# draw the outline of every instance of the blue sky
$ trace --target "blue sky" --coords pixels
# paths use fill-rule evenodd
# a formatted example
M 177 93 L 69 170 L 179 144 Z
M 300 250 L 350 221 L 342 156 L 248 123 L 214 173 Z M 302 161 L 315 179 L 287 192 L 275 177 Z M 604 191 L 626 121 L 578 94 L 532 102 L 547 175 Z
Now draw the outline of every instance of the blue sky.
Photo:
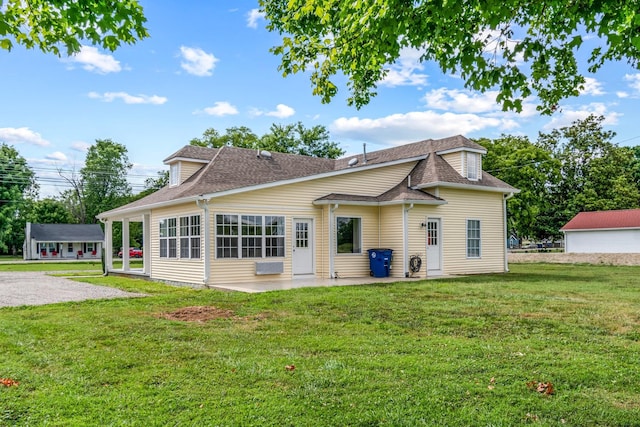
M 135 191 L 140 191 L 144 179 L 167 167 L 161 161 L 212 126 L 221 132 L 232 126 L 247 126 L 260 136 L 274 123 L 283 124 L 301 122 L 307 127 L 323 124 L 348 153 L 360 152 L 364 141 L 369 151 L 420 140 L 462 134 L 468 137 L 497 137 L 504 133 L 537 137 L 538 132 L 566 125 L 591 113 L 605 115 L 606 128 L 617 132 L 614 142 L 624 145 L 640 145 L 640 129 L 635 123 L 640 92 L 640 73 L 624 63 L 609 64 L 598 75 L 590 75 L 581 96 L 564 100 L 555 116 L 539 116 L 535 110 L 536 99 L 528 99 L 522 114 L 504 113 L 494 101 L 495 93 L 482 94 L 466 91 L 459 77 L 442 74 L 434 64 L 417 62 L 418 52 L 406 50 L 379 87 L 378 96 L 360 111 L 346 105 L 347 89 L 343 84 L 332 103 L 325 105 L 312 95 L 308 75 L 302 74 L 283 78 L 278 70 L 279 59 L 268 50 L 279 43 L 279 36 L 265 30 L 265 22 L 257 12 L 257 1 L 242 0 L 188 1 L 143 0 L 150 38 L 131 46 L 124 46 L 113 53 L 86 45 L 76 57 L 64 58 L 18 47 L 10 52 L 0 51 L 0 76 L 2 83 L 0 114 L 0 141 L 14 146 L 38 174 L 42 197 L 56 195 L 67 188 L 57 169 L 67 174 L 82 167 L 87 148 L 97 139 L 111 139 L 127 147 L 130 161 L 135 165 L 129 177 Z

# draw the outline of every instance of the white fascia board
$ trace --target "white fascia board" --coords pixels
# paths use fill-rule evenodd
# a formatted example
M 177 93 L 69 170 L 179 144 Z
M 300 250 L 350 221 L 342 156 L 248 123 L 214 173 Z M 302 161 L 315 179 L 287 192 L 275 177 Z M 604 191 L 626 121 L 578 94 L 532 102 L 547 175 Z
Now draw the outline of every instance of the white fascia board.
M 211 160 L 196 159 L 185 157 L 174 157 L 167 161 L 162 162 L 167 165 L 174 163 L 178 161 L 183 161 L 193 163 L 201 163 L 206 164 L 210 163 Z
M 379 168 L 392 166 L 405 163 L 415 162 L 426 159 L 427 155 L 418 156 L 384 163 L 369 165 L 363 165 L 358 167 L 354 167 L 312 175 L 285 180 L 276 181 L 268 183 L 244 187 L 213 193 L 204 194 L 199 198 L 210 199 L 247 192 L 271 188 L 286 185 L 343 175 L 366 170 L 370 170 Z
M 173 201 L 168 201 L 150 205 L 146 205 L 142 207 L 137 207 L 124 209 L 120 210 L 116 208 L 112 214 L 107 213 L 107 215 L 99 214 L 95 217 L 100 220 L 116 220 L 116 221 L 128 218 L 130 219 L 142 216 L 146 214 L 150 214 L 152 208 L 156 208 L 166 206 L 173 204 Z
M 487 153 L 487 149 L 479 149 L 464 147 L 456 147 L 458 148 L 454 148 L 435 152 L 437 155 L 441 155 L 459 152 L 463 151 L 481 154 L 483 154 L 483 155 Z
M 520 189 L 511 189 L 496 187 L 491 187 L 458 183 L 442 182 L 431 182 L 433 183 L 422 184 L 415 187 L 421 189 L 438 187 L 471 190 L 483 191 L 487 192 L 508 193 L 520 193 Z
M 640 230 L 640 227 L 616 227 L 614 228 L 601 228 L 579 229 L 572 229 L 560 230 L 565 233 L 570 232 L 588 232 L 609 231 L 614 231 L 635 230 Z

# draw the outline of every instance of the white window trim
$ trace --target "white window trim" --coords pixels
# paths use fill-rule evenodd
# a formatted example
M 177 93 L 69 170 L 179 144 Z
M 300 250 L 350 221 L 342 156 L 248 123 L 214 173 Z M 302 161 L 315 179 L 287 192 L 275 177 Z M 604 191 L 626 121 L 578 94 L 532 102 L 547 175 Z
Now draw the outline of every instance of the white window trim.
M 359 256 L 364 253 L 363 248 L 363 221 L 361 216 L 343 215 L 336 215 L 335 220 L 335 228 L 334 232 L 335 244 L 334 253 L 338 256 Z M 344 218 L 359 219 L 360 223 L 359 239 L 359 248 L 360 252 L 352 252 L 348 253 L 344 252 L 338 252 L 338 218 Z
M 286 244 L 287 240 L 286 221 L 286 215 L 278 214 L 237 213 L 221 212 L 214 212 L 213 217 L 213 226 L 215 231 L 214 236 L 214 259 L 219 260 L 239 260 L 243 259 L 247 260 L 264 259 L 282 259 L 286 258 Z M 238 228 L 238 234 L 232 237 L 239 239 L 237 249 L 238 253 L 238 257 L 218 257 L 218 249 L 217 216 L 219 215 L 236 216 L 238 220 L 237 224 Z M 243 257 L 242 252 L 243 247 L 242 242 L 243 237 L 242 230 L 242 216 L 253 216 L 262 218 L 262 232 L 261 236 L 249 236 L 252 237 L 259 237 L 262 239 L 261 252 L 261 256 L 257 257 Z M 266 239 L 271 237 L 283 238 L 283 256 L 266 256 Z M 281 217 L 283 220 L 283 235 L 267 235 L 265 231 L 267 226 L 265 220 L 266 217 Z
M 465 254 L 467 259 L 478 259 L 482 258 L 482 223 L 481 219 L 477 218 L 467 218 L 465 221 Z M 469 256 L 469 223 L 471 221 L 478 221 L 478 227 L 480 235 L 478 239 L 478 256 Z
M 198 213 L 192 213 L 190 214 L 180 215 L 177 219 L 177 225 L 178 245 L 177 252 L 178 258 L 188 260 L 188 259 L 199 260 L 202 258 L 202 216 Z M 192 256 L 192 239 L 199 239 L 200 244 L 199 255 L 198 257 Z M 198 216 L 199 220 L 198 226 L 199 234 L 192 234 L 192 229 L 194 226 L 191 219 Z M 187 235 L 182 235 L 182 230 L 181 219 L 183 218 L 188 218 Z M 182 254 L 182 239 L 187 239 L 188 256 L 183 258 Z

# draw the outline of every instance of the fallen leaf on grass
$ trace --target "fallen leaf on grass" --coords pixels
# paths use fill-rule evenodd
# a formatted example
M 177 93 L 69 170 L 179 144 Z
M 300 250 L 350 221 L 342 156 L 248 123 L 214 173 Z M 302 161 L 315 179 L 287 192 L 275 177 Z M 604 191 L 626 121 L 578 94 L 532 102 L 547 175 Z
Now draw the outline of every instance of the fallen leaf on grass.
M 1 384 L 7 387 L 16 386 L 20 383 L 10 378 L 0 378 L 0 384 Z
M 553 395 L 555 392 L 553 385 L 551 382 L 547 382 L 529 381 L 531 382 L 527 382 L 527 387 L 531 390 L 535 391 L 542 394 L 549 395 Z
M 295 365 L 291 364 L 293 365 L 286 365 L 285 368 L 287 371 L 294 371 L 295 369 Z

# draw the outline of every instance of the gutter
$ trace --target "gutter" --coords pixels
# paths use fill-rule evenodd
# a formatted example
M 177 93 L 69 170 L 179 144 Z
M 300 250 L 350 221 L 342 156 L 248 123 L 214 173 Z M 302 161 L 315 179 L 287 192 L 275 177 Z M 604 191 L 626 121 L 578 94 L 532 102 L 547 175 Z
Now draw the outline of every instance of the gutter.
M 208 199 L 199 199 L 195 201 L 199 208 L 203 209 L 204 213 L 204 269 L 204 273 L 203 280 L 205 287 L 208 283 L 210 278 L 210 224 L 209 225 L 210 219 L 209 210 Z
M 408 264 L 408 214 L 409 210 L 413 209 L 414 205 L 412 202 L 408 207 L 403 207 L 403 263 L 404 275 L 407 279 L 409 277 Z
M 334 231 L 335 225 L 334 212 L 339 206 L 339 204 L 335 204 L 329 208 L 329 268 L 330 278 L 333 279 L 337 278 L 334 269 L 334 252 L 333 252 L 335 245 L 335 235 Z

